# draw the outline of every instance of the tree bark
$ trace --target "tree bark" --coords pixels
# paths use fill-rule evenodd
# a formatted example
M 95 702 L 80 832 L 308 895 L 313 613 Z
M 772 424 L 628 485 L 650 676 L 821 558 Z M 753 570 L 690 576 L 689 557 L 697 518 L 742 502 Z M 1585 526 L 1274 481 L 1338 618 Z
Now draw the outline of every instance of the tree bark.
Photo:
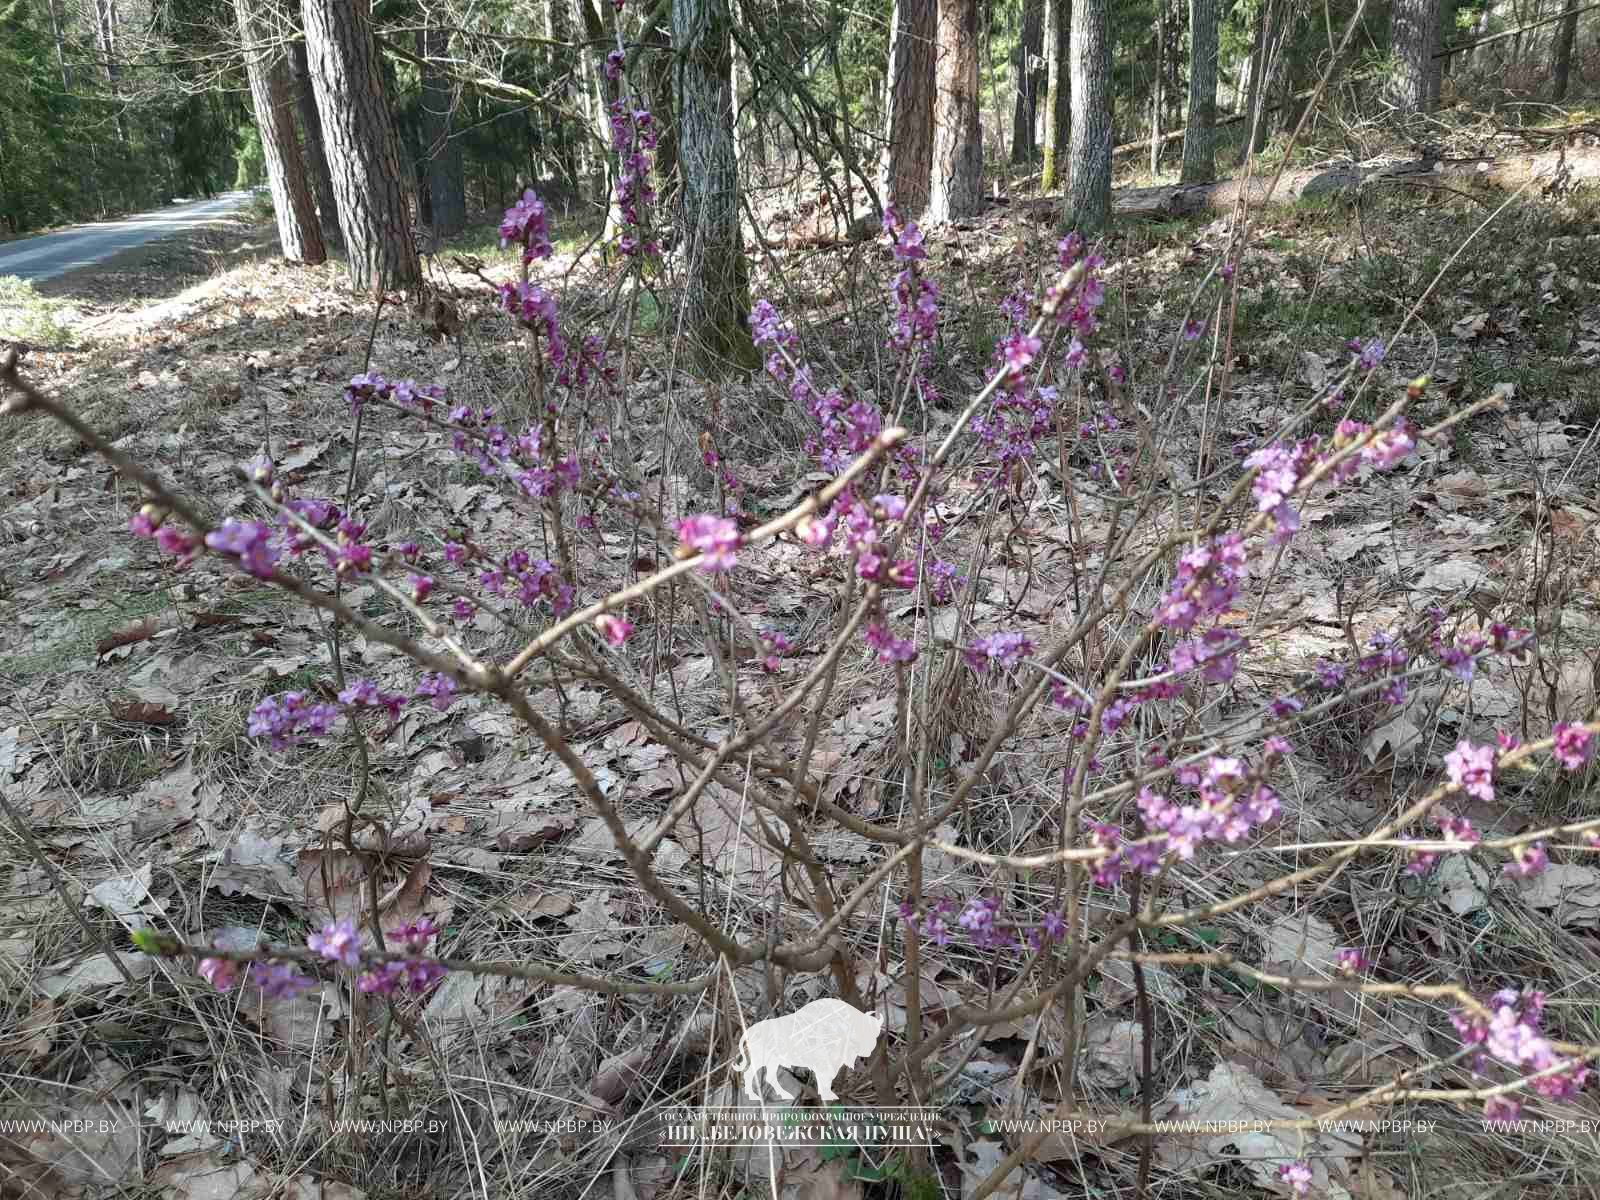
M 895 0 L 886 86 L 886 146 L 879 175 L 886 202 L 893 204 L 906 220 L 919 219 L 927 208 L 930 192 L 933 155 L 933 122 L 936 24 L 936 0 Z
M 1013 68 L 1016 85 L 1011 156 L 1012 163 L 1031 163 L 1038 149 L 1036 133 L 1038 105 L 1042 73 L 1037 68 L 1043 49 L 1044 0 L 1025 0 L 1022 24 L 1013 58 Z
M 1048 58 L 1045 109 L 1044 157 L 1041 189 L 1046 192 L 1054 191 L 1059 186 L 1070 141 L 1070 0 L 1046 0 L 1045 52 Z
M 453 133 L 456 96 L 453 88 L 434 68 L 424 67 L 421 73 L 421 105 L 420 120 L 424 169 L 431 205 L 432 226 L 436 241 L 461 232 L 466 222 L 462 145 Z M 429 60 L 446 55 L 450 33 L 437 29 L 418 32 L 419 54 Z
M 1215 136 L 1218 41 L 1218 23 L 1217 0 L 1190 0 L 1190 72 L 1188 106 L 1180 181 L 1187 184 L 1207 182 L 1215 177 Z
M 1108 0 L 1074 0 L 1071 17 L 1071 141 L 1066 212 L 1068 223 L 1081 229 L 1092 230 L 1107 224 L 1110 214 L 1111 138 L 1112 134 L 1111 55 L 1107 10 Z
M 1272 0 L 1265 0 L 1259 12 L 1250 59 L 1250 76 L 1246 96 L 1245 115 L 1249 123 L 1247 138 L 1250 151 L 1258 154 L 1267 144 L 1272 128 L 1267 101 L 1278 55 L 1276 43 L 1278 39 L 1276 3 Z
M 320 220 L 319 224 L 325 245 L 342 246 L 337 206 L 309 69 L 304 42 L 296 40 L 289 45 L 289 64 L 304 143 L 304 163 L 313 189 Z
M 1433 9 L 1427 75 L 1427 109 L 1432 112 L 1439 107 L 1444 69 L 1447 59 L 1442 55 L 1447 33 L 1454 24 L 1455 0 L 1438 0 Z
M 309 67 L 326 145 L 352 286 L 363 292 L 413 285 L 422 279 L 419 258 L 411 236 L 409 206 L 403 187 L 398 141 L 382 85 L 367 0 L 301 0 Z
M 1554 49 L 1552 98 L 1557 104 L 1565 100 L 1569 88 L 1573 54 L 1578 22 L 1578 0 L 1568 0 L 1559 27 Z
M 1152 179 L 1158 174 L 1162 143 L 1163 90 L 1165 63 L 1167 48 L 1165 44 L 1165 8 L 1169 0 L 1156 0 L 1156 10 L 1154 30 L 1155 48 L 1155 58 L 1150 100 L 1151 104 L 1149 155 L 1149 169 Z
M 748 329 L 749 291 L 739 218 L 739 188 L 732 119 L 731 49 L 727 0 L 672 0 L 673 40 L 677 55 L 677 106 L 679 122 L 679 166 L 683 184 L 681 242 L 685 251 L 685 325 L 695 360 L 706 374 L 721 374 L 732 368 L 750 371 L 760 364 Z
M 246 70 L 282 251 L 287 260 L 315 265 L 326 261 L 326 253 L 307 181 L 294 126 L 291 94 L 285 61 L 263 19 L 256 0 L 235 0 L 237 25 L 244 48 Z
M 1394 72 L 1389 82 L 1388 95 L 1391 104 L 1403 114 L 1428 112 L 1428 71 L 1435 27 L 1437 0 L 1393 0 L 1391 11 L 1391 50 L 1395 59 Z
M 933 165 L 928 214 L 935 221 L 957 220 L 976 215 L 982 208 L 982 146 L 979 119 L 978 39 L 978 0 L 940 0 L 938 7 L 938 55 L 934 109 L 934 136 Z

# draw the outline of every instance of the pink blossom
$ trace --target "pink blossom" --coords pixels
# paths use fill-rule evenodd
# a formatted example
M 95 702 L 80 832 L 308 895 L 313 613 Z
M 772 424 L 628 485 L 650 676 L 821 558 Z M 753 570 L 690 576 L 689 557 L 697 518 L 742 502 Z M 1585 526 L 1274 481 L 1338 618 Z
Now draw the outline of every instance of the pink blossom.
M 603 613 L 594 618 L 594 625 L 611 646 L 621 646 L 631 635 L 634 628 L 631 623 L 613 615 Z
M 735 551 L 741 542 L 736 522 L 729 518 L 720 518 L 710 514 L 700 514 L 678 521 L 677 530 L 681 542 L 689 549 L 702 555 L 699 566 L 702 571 L 713 573 L 731 570 L 737 565 Z
M 1302 1159 L 1281 1165 L 1278 1169 L 1277 1174 L 1279 1179 L 1286 1183 L 1297 1196 L 1307 1196 L 1314 1177 L 1309 1164 Z
M 1353 948 L 1343 948 L 1338 950 L 1336 958 L 1336 964 L 1341 971 L 1353 974 L 1364 972 L 1372 967 L 1372 962 L 1363 955 L 1359 949 Z
M 1554 743 L 1551 752 L 1566 769 L 1575 771 L 1582 766 L 1591 753 L 1593 733 L 1581 725 L 1573 723 L 1558 723 L 1553 727 Z
M 358 965 L 360 954 L 360 939 L 353 922 L 343 920 L 326 925 L 322 931 L 310 934 L 307 939 L 308 948 L 325 958 L 352 967 Z
M 237 981 L 237 964 L 229 960 L 211 957 L 206 957 L 201 960 L 198 966 L 198 973 L 210 983 L 218 993 L 224 993 L 230 990 Z
M 1494 800 L 1493 773 L 1496 757 L 1494 749 L 1488 746 L 1474 747 L 1465 739 L 1457 743 L 1456 748 L 1445 756 L 1445 763 L 1451 783 L 1482 801 L 1490 802 Z
M 1503 869 L 1505 874 L 1521 878 L 1529 878 L 1542 872 L 1548 865 L 1548 856 L 1542 842 L 1536 842 L 1516 848 L 1514 860 L 1506 864 Z

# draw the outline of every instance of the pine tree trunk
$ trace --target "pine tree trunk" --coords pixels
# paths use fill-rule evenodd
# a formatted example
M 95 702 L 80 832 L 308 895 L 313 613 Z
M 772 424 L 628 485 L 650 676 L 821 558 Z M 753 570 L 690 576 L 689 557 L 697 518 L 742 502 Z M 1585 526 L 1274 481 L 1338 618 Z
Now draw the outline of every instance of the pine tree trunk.
M 1251 153 L 1258 153 L 1266 146 L 1271 130 L 1271 119 L 1265 110 L 1270 93 L 1271 77 L 1276 59 L 1274 40 L 1276 36 L 1275 21 L 1277 15 L 1273 1 L 1268 0 L 1260 7 L 1249 61 L 1250 73 L 1244 112 L 1248 123 L 1247 142 Z
M 886 146 L 880 175 L 885 201 L 894 205 L 905 219 L 919 219 L 926 210 L 930 193 L 933 153 L 933 116 L 936 22 L 936 0 L 895 0 L 886 86 Z
M 1428 59 L 1433 40 L 1436 0 L 1393 0 L 1391 11 L 1391 49 L 1395 59 L 1394 72 L 1389 82 L 1388 99 L 1401 113 L 1427 112 Z
M 337 206 L 312 84 L 303 41 L 290 42 L 289 64 L 304 143 L 304 159 L 306 170 L 313 188 L 320 219 L 319 225 L 325 245 L 342 246 Z
M 1168 52 L 1165 42 L 1165 7 L 1169 0 L 1156 0 L 1156 12 L 1154 33 L 1155 43 L 1155 59 L 1151 93 L 1150 143 L 1149 150 L 1149 170 L 1153 181 L 1159 170 L 1162 143 L 1163 92 L 1165 61 Z
M 1578 22 L 1578 0 L 1567 0 L 1562 21 L 1560 23 L 1555 45 L 1553 68 L 1553 100 L 1558 103 L 1565 100 L 1569 88 L 1573 54 Z
M 1190 0 L 1190 72 L 1187 120 L 1183 142 L 1183 155 L 1180 182 L 1187 184 L 1208 182 L 1215 178 L 1215 136 L 1218 41 L 1217 0 Z
M 456 96 L 450 84 L 433 69 L 424 67 L 421 77 L 421 121 L 422 148 L 435 239 L 442 239 L 460 232 L 466 224 L 462 145 L 453 133 Z M 438 29 L 430 29 L 418 35 L 423 44 L 423 57 L 430 59 L 442 57 L 448 52 L 449 33 Z
M 1013 59 L 1013 66 L 1016 91 L 1014 107 L 1011 161 L 1020 164 L 1031 163 L 1037 151 L 1036 125 L 1040 86 L 1040 75 L 1035 66 L 1042 55 L 1044 0 L 1025 0 L 1022 25 Z
M 979 120 L 978 63 L 978 0 L 939 0 L 938 41 L 934 114 L 934 147 L 928 217 L 939 222 L 975 216 L 982 208 L 982 146 Z
M 1185 71 L 1187 36 L 1187 5 L 1181 0 L 1168 0 L 1163 6 L 1166 51 L 1164 65 L 1165 75 L 1162 92 L 1166 108 L 1166 115 L 1163 126 L 1174 131 L 1183 123 L 1186 92 Z
M 307 181 L 294 126 L 292 101 L 286 64 L 281 52 L 274 45 L 254 0 L 235 0 L 237 24 L 244 48 L 246 69 L 282 251 L 287 260 L 315 265 L 326 261 L 326 253 Z
M 409 205 L 404 191 L 398 140 L 385 96 L 370 23 L 368 0 L 301 0 L 309 66 L 329 160 L 352 286 L 362 292 L 415 285 L 422 278 L 419 258 L 411 236 Z
M 1045 106 L 1045 120 L 1044 155 L 1041 190 L 1047 193 L 1059 188 L 1070 139 L 1070 0 L 1046 0 L 1045 52 L 1048 60 Z
M 1436 110 L 1440 102 L 1445 61 L 1438 53 L 1443 50 L 1447 32 L 1454 25 L 1455 0 L 1437 0 L 1432 13 L 1429 58 L 1427 68 L 1427 83 L 1426 100 L 1428 112 Z
M 738 173 L 732 126 L 732 67 L 727 0 L 672 0 L 673 41 L 677 54 L 677 105 L 679 124 L 679 165 L 683 183 L 681 241 L 685 254 L 685 323 L 696 362 L 708 374 L 721 374 L 729 368 L 753 369 L 760 363 L 748 330 L 749 297 L 747 267 L 742 249 Z
M 1072 6 L 1071 37 L 1071 141 L 1066 216 L 1069 224 L 1084 230 L 1094 230 L 1109 222 L 1112 124 L 1111 57 L 1107 7 L 1109 0 L 1075 0 Z

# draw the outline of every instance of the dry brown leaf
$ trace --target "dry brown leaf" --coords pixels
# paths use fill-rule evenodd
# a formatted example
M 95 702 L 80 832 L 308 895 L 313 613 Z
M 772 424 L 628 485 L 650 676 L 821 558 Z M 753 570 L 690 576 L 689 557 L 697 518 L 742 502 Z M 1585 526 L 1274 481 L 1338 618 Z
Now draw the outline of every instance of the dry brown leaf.
M 600 891 L 591 895 L 566 922 L 573 931 L 559 942 L 558 950 L 562 956 L 570 960 L 591 963 L 620 954 L 625 947 L 619 937 L 617 921 L 611 910 L 609 891 Z
M 1136 1021 L 1111 1019 L 1107 1014 L 1096 1014 L 1086 1022 L 1083 1029 L 1080 1057 L 1080 1075 L 1085 1081 L 1106 1089 L 1114 1089 L 1133 1082 L 1139 1073 L 1143 1042 L 1140 1025 Z
M 51 1047 L 57 1022 L 55 1001 L 47 998 L 35 998 L 28 1012 L 16 1026 L 0 1037 L 0 1045 L 8 1056 L 12 1056 L 26 1063 L 47 1056 Z
M 641 1070 L 649 1056 L 648 1047 L 641 1045 L 627 1052 L 609 1057 L 600 1063 L 589 1086 L 589 1091 L 609 1105 L 615 1105 L 632 1089 L 636 1088 L 642 1079 Z
M 1520 883 L 1520 894 L 1524 902 L 1534 909 L 1549 910 L 1560 925 L 1570 927 L 1593 927 L 1600 924 L 1600 870 L 1580 864 L 1556 863 L 1548 866 L 1540 873 Z
M 190 1155 L 169 1163 L 164 1163 L 150 1174 L 149 1183 L 158 1189 L 164 1200 L 232 1200 L 258 1177 L 256 1168 L 247 1161 L 227 1162 L 221 1154 L 209 1151 Z
M 287 861 L 287 853 L 281 838 L 265 838 L 253 829 L 246 828 L 239 831 L 231 844 L 222 853 L 208 880 L 209 884 L 227 895 L 242 893 L 264 900 L 298 900 L 302 893 L 294 870 Z
M 525 853 L 542 844 L 560 839 L 573 831 L 578 826 L 575 812 L 550 812 L 540 811 L 522 814 L 512 818 L 496 833 L 496 848 L 503 853 Z

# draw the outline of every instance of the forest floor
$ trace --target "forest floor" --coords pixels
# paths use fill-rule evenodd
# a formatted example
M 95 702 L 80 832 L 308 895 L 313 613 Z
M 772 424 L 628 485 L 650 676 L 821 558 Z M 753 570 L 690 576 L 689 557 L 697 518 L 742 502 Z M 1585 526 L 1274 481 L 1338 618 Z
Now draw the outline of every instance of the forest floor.
M 426 914 L 445 928 L 441 952 L 657 978 L 696 973 L 684 936 L 633 892 L 606 830 L 577 800 L 562 768 L 494 706 L 469 697 L 443 713 L 416 705 L 373 746 L 375 803 L 415 840 L 371 865 L 330 848 L 355 769 L 348 741 L 276 755 L 245 735 L 246 714 L 266 694 L 331 690 L 327 633 L 310 613 L 209 558 L 182 572 L 126 529 L 140 498 L 61 428 L 13 417 L 0 424 L 0 786 L 64 881 L 69 900 L 7 825 L 0 942 L 1 1115 L 98 1121 L 0 1138 L 1 1193 L 30 1182 L 45 1194 L 121 1181 L 162 1196 L 756 1196 L 764 1185 L 749 1161 L 690 1162 L 655 1149 L 648 1122 L 662 1106 L 724 1093 L 727 1026 L 685 1006 L 456 974 L 388 1027 L 333 981 L 293 1001 L 265 1002 L 247 987 L 221 997 L 182 968 L 132 952 L 127 928 L 151 922 L 197 940 L 297 939 L 355 905 L 374 869 L 397 922 Z M 1269 430 L 1351 360 L 1351 339 L 1386 341 L 1363 418 L 1427 373 L 1419 423 L 1496 392 L 1505 400 L 1393 472 L 1310 503 L 1262 626 L 1297 625 L 1241 667 L 1237 699 L 1255 702 L 1319 657 L 1434 605 L 1554 631 L 1534 667 L 1486 666 L 1467 687 L 1421 686 L 1404 706 L 1311 727 L 1296 747 L 1279 844 L 1354 838 L 1402 801 L 1457 739 L 1581 714 L 1593 705 L 1600 624 L 1600 196 L 1588 191 L 1503 204 L 1505 196 L 1398 191 L 1263 212 L 1240 263 L 1237 293 L 1192 343 L 1175 336 L 1230 233 L 1230 217 L 1118 224 L 1105 239 L 1107 350 L 1128 373 L 1126 402 L 1161 411 L 1219 457 Z M 234 469 L 264 449 L 305 494 L 344 495 L 353 444 L 343 384 L 366 366 L 447 386 L 455 403 L 514 405 L 527 379 L 521 352 L 482 282 L 438 256 L 429 269 L 466 324 L 458 345 L 407 302 L 374 308 L 344 290 L 339 263 L 306 269 L 276 261 L 270 226 L 242 220 L 230 230 L 177 239 L 39 288 L 39 328 L 22 373 L 220 519 L 250 508 Z M 1600 1004 L 1584 1002 L 1600 969 L 1600 871 L 1575 860 L 1530 885 L 1468 870 L 1415 880 L 1374 859 L 1321 895 L 1292 896 L 1172 937 L 1171 948 L 1222 947 L 1256 963 L 1328 970 L 1334 946 L 1370 946 L 1386 979 L 1534 982 L 1554 998 L 1549 1027 L 1574 1042 L 1600 1041 Z M 1199 969 L 1153 970 L 1161 1102 L 1204 1120 L 1239 1099 L 1196 1089 L 1223 1061 L 1294 1112 L 1311 1117 L 1388 1075 L 1448 1053 L 1445 1010 L 1319 994 L 1296 1001 Z M 629 443 L 667 512 L 779 512 L 814 483 L 804 413 L 777 411 L 765 380 L 706 388 L 678 363 L 669 286 L 638 297 L 627 392 L 601 417 Z M 1477 1198 L 1505 1179 L 1539 1192 L 1580 1194 L 1592 1174 L 1595 1139 L 1487 1132 L 1474 1114 L 1419 1100 L 1379 1114 L 1436 1125 L 1313 1138 L 1332 1196 Z M 960 229 L 930 234 L 928 270 L 945 293 L 933 378 L 945 400 L 917 419 L 935 437 L 987 374 L 1006 295 L 1037 282 L 1055 258 L 1052 224 L 1000 206 Z M 465 529 L 483 546 L 513 545 L 520 518 L 438 438 L 387 413 L 361 436 L 354 506 L 380 539 Z M 863 396 L 879 395 L 889 258 L 881 241 L 753 256 L 754 284 Z M 1063 483 L 1049 454 L 1004 516 L 1046 554 L 1025 564 L 984 546 L 986 525 L 955 523 L 951 551 L 975 579 L 974 622 L 1020 613 L 1047 624 L 1070 585 Z M 1053 1028 L 1035 1020 L 989 1033 L 960 1071 L 935 1161 L 949 1195 L 965 1195 L 1010 1148 L 994 1117 L 1049 1112 L 1050 1097 L 1011 1084 L 1023 1048 Z M 679 781 L 665 750 L 600 691 L 568 682 L 532 696 L 608 788 L 624 789 L 629 819 L 659 814 Z M 816 749 L 830 795 L 869 819 L 885 807 L 882 747 L 895 706 L 865 661 L 846 666 Z M 1027 852 L 1052 806 L 1064 759 L 1061 723 L 1039 718 L 953 839 L 999 853 Z M 792 643 L 779 675 L 809 669 L 836 605 L 837 570 L 782 549 L 737 584 L 741 606 Z M 644 690 L 669 688 L 684 722 L 718 736 L 725 723 L 713 655 L 664 600 L 618 668 Z M 1109 967 L 1092 981 L 1079 1084 L 1087 1110 L 1120 1115 L 1137 1106 L 1131 973 Z M 1087 1138 L 1049 1141 L 1025 1171 L 1028 1197 L 1128 1194 L 1138 1147 Z M 616 331 L 620 273 L 575 254 L 593 230 L 568 226 L 542 272 L 571 330 Z M 1157 1153 L 1158 1177 L 1187 1197 L 1272 1194 L 1279 1185 L 1230 1144 L 1170 1138 Z M 1600 797 L 1545 770 L 1465 809 L 1487 837 L 1596 814 Z M 664 877 L 757 893 L 772 863 L 743 842 L 740 817 L 697 848 L 663 847 Z M 783 1196 L 891 1197 L 866 1163 L 825 1150 L 793 1153 Z M 955 951 L 926 969 L 925 1013 L 984 996 L 986 964 Z M 638 531 L 606 524 L 580 552 L 601 575 L 626 578 Z M 385 1094 L 344 1071 L 352 1022 L 390 1056 Z M 879 850 L 836 831 L 818 849 L 843 887 L 869 871 Z M 387 649 L 348 638 L 347 659 L 385 687 L 409 676 Z M 977 696 L 949 730 L 953 763 L 990 720 Z M 889 967 L 864 981 L 902 1032 L 904 991 Z M 1176 349 L 1195 356 L 1172 395 L 1140 391 Z M 506 280 L 511 256 L 488 250 L 491 214 L 460 242 Z M 334 1110 L 427 1122 L 398 1132 L 337 1125 Z M 848 928 L 871 964 L 892 903 Z M 370 584 L 344 593 L 366 615 L 409 620 Z M 533 1123 L 571 1117 L 578 1102 L 606 1127 L 592 1139 Z M 731 498 L 700 458 L 706 432 L 740 479 Z M 1205 876 L 1206 895 L 1257 877 L 1242 857 Z M 1536 1114 L 1600 1122 L 1594 1091 Z M 1074 519 L 1104 529 L 1112 505 L 1084 492 Z M 766 981 L 736 972 L 735 998 L 756 1012 Z M 773 690 L 753 659 L 738 668 L 755 695 Z M 953 859 L 937 867 L 958 891 L 971 866 Z M 471 630 L 485 648 L 512 644 L 488 626 Z M 1433 1074 L 1441 1086 L 1471 1079 L 1459 1064 Z

